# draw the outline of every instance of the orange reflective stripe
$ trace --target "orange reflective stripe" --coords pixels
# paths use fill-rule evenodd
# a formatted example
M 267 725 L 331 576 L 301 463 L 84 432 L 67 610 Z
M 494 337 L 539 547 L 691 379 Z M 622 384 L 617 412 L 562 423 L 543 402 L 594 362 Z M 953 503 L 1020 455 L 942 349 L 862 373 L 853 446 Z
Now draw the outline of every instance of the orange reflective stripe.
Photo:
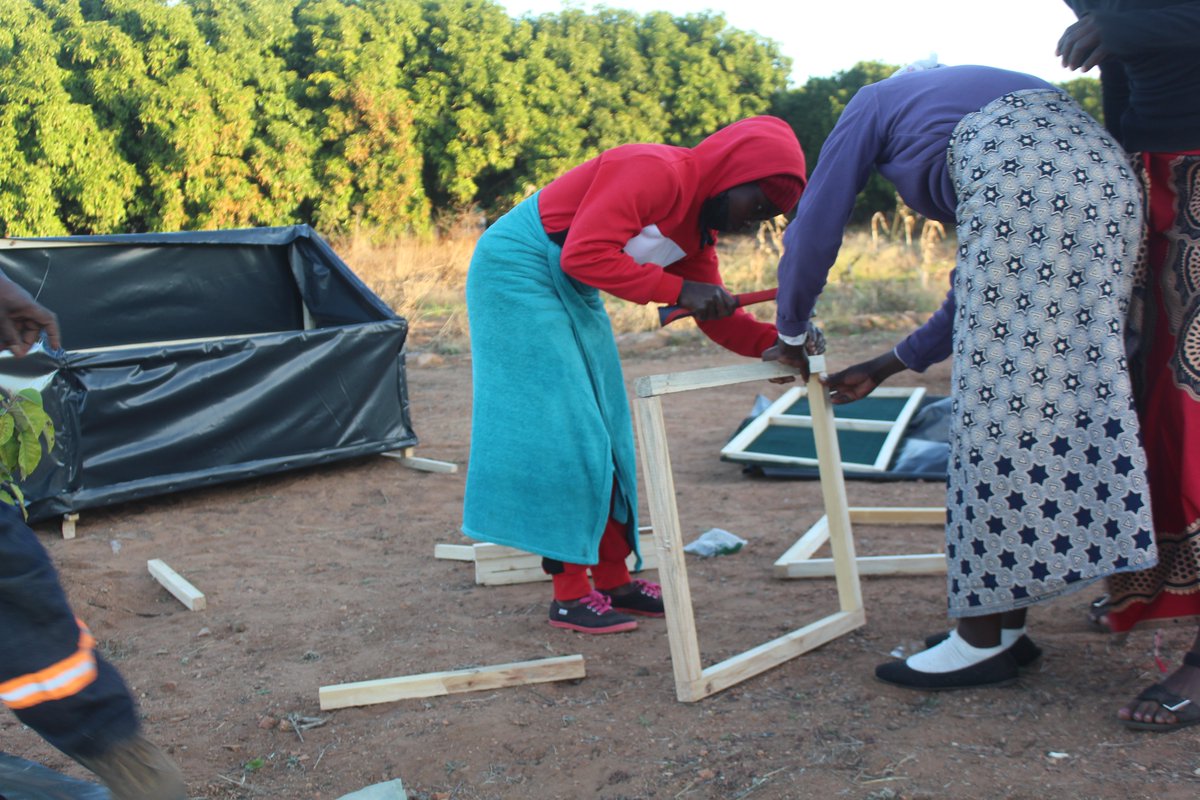
M 48 701 L 61 699 L 74 695 L 94 681 L 97 675 L 94 653 L 95 640 L 82 622 L 77 620 L 80 628 L 80 637 L 77 651 L 70 656 L 44 669 L 5 682 L 0 685 L 0 700 L 11 709 L 24 709 Z

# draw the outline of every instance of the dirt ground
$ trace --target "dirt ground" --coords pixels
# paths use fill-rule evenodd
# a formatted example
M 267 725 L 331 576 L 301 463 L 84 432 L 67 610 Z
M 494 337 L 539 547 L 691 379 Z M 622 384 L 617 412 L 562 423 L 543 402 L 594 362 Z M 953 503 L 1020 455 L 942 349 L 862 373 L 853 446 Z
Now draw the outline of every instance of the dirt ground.
M 1200 728 L 1168 736 L 1128 732 L 1114 721 L 1116 707 L 1157 675 L 1154 633 L 1133 633 L 1124 643 L 1088 630 L 1084 615 L 1094 587 L 1033 611 L 1030 630 L 1046 656 L 1013 687 L 952 693 L 911 692 L 876 682 L 872 669 L 894 650 L 947 627 L 942 577 L 863 577 L 867 626 L 699 703 L 679 703 L 675 695 L 665 622 L 649 619 L 634 633 L 590 637 L 547 626 L 548 583 L 477 587 L 470 564 L 433 558 L 436 543 L 466 543 L 458 531 L 469 441 L 470 356 L 431 356 L 413 348 L 408 375 L 419 456 L 458 463 L 457 474 L 420 473 L 386 457 L 375 457 L 82 513 L 76 540 L 62 540 L 56 523 L 37 526 L 78 611 L 134 689 L 150 737 L 166 746 L 183 767 L 193 798 L 332 799 L 374 783 L 400 778 L 412 799 L 486 798 L 871 798 L 1195 798 L 1200 795 Z M 717 454 L 760 393 L 773 398 L 787 389 L 764 382 L 665 397 L 675 484 L 685 540 L 718 526 L 750 541 L 738 554 L 703 560 L 687 556 L 703 663 L 714 663 L 833 612 L 837 601 L 832 581 L 773 579 L 773 561 L 824 512 L 817 482 L 753 479 Z M 570 655 L 585 658 L 587 678 L 322 712 L 317 689 L 331 684 Z M 646 334 L 624 341 L 626 378 L 733 363 L 737 358 L 693 338 L 676 345 Z M 938 527 L 855 527 L 859 555 L 926 552 L 942 546 Z M 943 504 L 941 484 L 847 482 L 850 505 L 909 506 Z M 0 749 L 82 778 L 88 775 L 8 715 L 0 717 Z M 149 577 L 150 558 L 162 558 L 207 594 L 207 610 L 190 612 Z M 831 340 L 830 367 L 845 366 L 891 345 L 892 336 L 875 334 Z M 1180 628 L 1161 635 L 1161 658 L 1173 668 L 1192 632 Z M 948 369 L 895 381 L 947 393 Z

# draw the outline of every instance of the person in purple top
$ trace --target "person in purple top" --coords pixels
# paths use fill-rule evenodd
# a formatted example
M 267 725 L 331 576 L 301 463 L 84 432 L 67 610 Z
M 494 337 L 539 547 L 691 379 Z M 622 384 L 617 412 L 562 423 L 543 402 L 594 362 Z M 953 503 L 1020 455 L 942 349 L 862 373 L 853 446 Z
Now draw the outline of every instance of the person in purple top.
M 1118 572 L 1143 569 L 1155 563 L 1145 471 L 1122 334 L 1140 236 L 1141 207 L 1137 182 L 1119 145 L 1067 95 L 1034 76 L 980 66 L 956 66 L 907 72 L 863 88 L 851 99 L 821 151 L 819 161 L 784 239 L 786 249 L 779 264 L 778 345 L 770 355 L 807 373 L 806 345 L 812 310 L 836 257 L 856 196 L 874 169 L 893 182 L 904 201 L 926 217 L 957 225 L 958 255 L 946 301 L 928 322 L 889 351 L 826 378 L 835 404 L 860 399 L 896 373 L 952 358 L 951 456 L 948 471 L 946 540 L 948 605 L 956 629 L 929 637 L 926 651 L 877 666 L 876 676 L 887 682 L 918 689 L 951 689 L 1008 683 L 1041 652 L 1025 634 L 1026 608 Z

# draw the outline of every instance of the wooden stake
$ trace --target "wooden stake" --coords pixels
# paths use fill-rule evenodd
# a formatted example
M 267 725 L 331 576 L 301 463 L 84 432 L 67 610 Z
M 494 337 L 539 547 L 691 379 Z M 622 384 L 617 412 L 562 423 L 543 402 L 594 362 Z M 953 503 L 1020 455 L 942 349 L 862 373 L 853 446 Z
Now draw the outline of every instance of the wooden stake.
M 190 610 L 195 611 L 206 608 L 206 599 L 204 594 L 199 591 L 191 584 L 160 559 L 151 559 L 146 563 L 150 574 L 165 588 Z
M 584 660 L 580 654 L 560 657 L 451 671 L 429 673 L 327 686 L 319 688 L 319 703 L 322 710 L 389 702 L 405 699 L 439 696 L 455 693 L 502 688 L 555 681 L 585 678 Z

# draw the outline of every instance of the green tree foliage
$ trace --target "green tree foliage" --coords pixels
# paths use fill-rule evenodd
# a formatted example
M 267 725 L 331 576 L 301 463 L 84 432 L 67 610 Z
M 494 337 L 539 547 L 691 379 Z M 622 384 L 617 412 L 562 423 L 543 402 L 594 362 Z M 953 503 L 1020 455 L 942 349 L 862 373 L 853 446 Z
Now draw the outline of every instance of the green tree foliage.
M 23 389 L 15 393 L 0 386 L 0 501 L 23 508 L 24 497 L 18 483 L 31 474 L 41 460 L 44 442 L 46 451 L 54 449 L 55 433 L 51 419 L 44 411 L 41 396 L 35 389 Z
M 0 234 L 27 235 L 232 227 L 309 222 L 328 234 L 360 229 L 387 234 L 427 231 L 444 216 L 481 211 L 493 217 L 572 166 L 624 142 L 653 141 L 689 147 L 724 124 L 770 111 L 791 120 L 812 162 L 843 106 L 856 89 L 891 70 L 871 62 L 789 91 L 789 63 L 772 40 L 730 27 L 723 16 L 707 12 L 676 16 L 599 7 L 512 19 L 495 0 L 0 0 Z
M 722 126 L 743 117 L 762 113 L 767 109 L 772 95 L 784 89 L 791 62 L 781 55 L 775 43 L 729 27 L 721 15 L 693 14 L 677 19 L 661 11 L 647 15 L 642 26 L 643 47 L 650 60 L 651 88 L 670 116 L 670 131 L 664 140 L 669 143 L 690 146 Z
M 311 220 L 321 190 L 315 172 L 319 143 L 312 112 L 302 105 L 305 83 L 286 60 L 299 33 L 292 17 L 295 0 L 191 0 L 191 6 L 201 35 L 212 47 L 219 67 L 226 75 L 235 76 L 252 103 L 242 108 L 250 123 L 236 144 L 247 167 L 246 180 L 239 184 L 240 197 L 234 199 L 245 224 L 280 225 Z
M 788 121 L 797 135 L 804 150 L 810 175 L 819 161 L 820 149 L 849 101 L 861 87 L 889 77 L 898 67 L 878 62 L 860 62 L 850 69 L 831 76 L 810 78 L 803 87 L 779 93 L 774 96 L 770 112 Z M 892 210 L 895 206 L 896 191 L 890 183 L 875 172 L 859 196 L 853 217 L 854 221 L 864 222 L 877 210 Z
M 524 71 L 519 61 L 523 55 L 512 47 L 516 25 L 500 6 L 488 0 L 423 0 L 420 4 L 423 23 L 412 59 L 405 64 L 405 86 L 413 100 L 417 139 L 425 157 L 424 172 L 426 190 L 436 207 L 453 212 L 467 209 L 479 199 L 476 177 L 490 171 L 503 171 L 513 167 L 522 140 L 529 131 L 529 114 L 525 102 Z
M 339 0 L 303 0 L 295 10 L 298 30 L 291 64 L 304 83 L 304 104 L 312 115 L 319 146 L 314 165 L 318 188 L 310 221 L 323 230 L 343 230 L 360 227 L 385 234 L 428 227 L 429 207 L 422 181 L 423 158 L 416 137 L 413 102 L 403 83 L 416 55 L 417 40 L 422 24 L 419 3 L 409 0 L 367 0 L 361 3 Z
M 1101 85 L 1098 79 L 1083 76 L 1056 85 L 1080 104 L 1085 111 L 1099 122 L 1104 123 Z
M 54 25 L 53 15 L 25 0 L 0 0 L 0 235 L 9 236 L 99 232 L 113 230 L 126 223 L 126 209 L 136 186 L 135 171 L 118 150 L 115 133 L 104 128 L 95 108 L 75 92 L 75 74 Z

